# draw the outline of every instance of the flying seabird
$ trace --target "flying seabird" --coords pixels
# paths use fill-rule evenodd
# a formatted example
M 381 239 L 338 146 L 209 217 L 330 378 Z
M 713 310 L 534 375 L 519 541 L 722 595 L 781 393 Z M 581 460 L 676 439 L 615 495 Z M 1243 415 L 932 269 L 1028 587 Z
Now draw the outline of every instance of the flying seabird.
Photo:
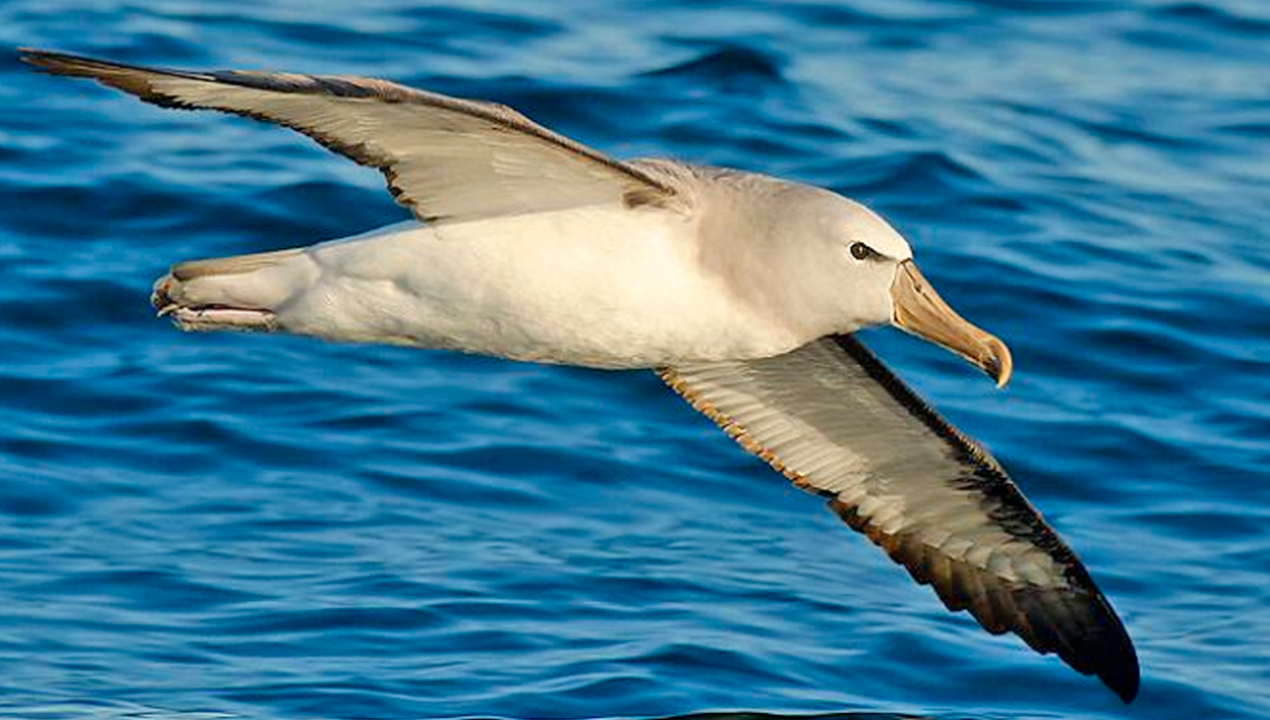
M 357 236 L 289 250 L 178 263 L 155 284 L 151 301 L 181 329 L 286 332 L 337 340 L 442 348 L 517 359 L 615 369 L 652 368 L 677 393 L 800 488 L 824 496 L 832 510 L 903 565 L 917 582 L 931 585 L 949 610 L 968 610 L 990 633 L 1014 632 L 1039 653 L 1056 653 L 1078 672 L 1096 675 L 1127 703 L 1138 693 L 1139 671 L 1135 650 L 1118 617 L 1076 556 L 1044 520 L 989 452 L 940 417 L 851 333 L 887 323 L 939 344 L 1006 385 L 1013 367 L 1006 344 L 954 313 L 919 272 L 907 242 L 880 217 L 856 202 L 818 188 L 752 173 L 659 160 L 617 160 L 534 123 L 509 107 L 436 94 L 377 79 L 242 71 L 197 72 L 143 67 L 26 48 L 21 59 L 54 74 L 91 78 L 162 107 L 219 110 L 290 128 L 345 156 L 382 172 L 393 195 L 416 219 Z

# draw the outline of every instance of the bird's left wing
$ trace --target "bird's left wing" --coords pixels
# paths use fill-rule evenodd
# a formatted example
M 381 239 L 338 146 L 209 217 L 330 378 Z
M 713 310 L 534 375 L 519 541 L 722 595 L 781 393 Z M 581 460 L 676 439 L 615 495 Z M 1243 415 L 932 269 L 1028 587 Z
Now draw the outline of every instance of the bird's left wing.
M 834 336 L 815 341 L 790 353 L 773 358 L 688 365 L 661 370 L 664 380 L 741 444 L 804 489 L 829 498 L 829 506 L 854 529 L 867 535 L 920 583 L 931 584 L 948 609 L 966 609 L 991 633 L 1015 632 L 1040 653 L 1055 652 L 1078 672 L 1097 675 L 1127 703 L 1136 693 L 1140 676 L 1135 651 L 1119 619 L 1076 556 L 1047 524 L 992 457 L 927 406 L 853 336 Z
M 620 202 L 627 206 L 670 205 L 677 192 L 671 180 L 647 166 L 621 162 L 537 124 L 507 106 L 440 95 L 378 79 L 231 70 L 202 72 L 149 68 L 41 50 L 22 49 L 20 58 L 53 74 L 91 78 L 163 107 L 219 110 L 288 127 L 357 162 L 381 170 L 394 197 L 422 220 L 436 222 L 466 220 Z

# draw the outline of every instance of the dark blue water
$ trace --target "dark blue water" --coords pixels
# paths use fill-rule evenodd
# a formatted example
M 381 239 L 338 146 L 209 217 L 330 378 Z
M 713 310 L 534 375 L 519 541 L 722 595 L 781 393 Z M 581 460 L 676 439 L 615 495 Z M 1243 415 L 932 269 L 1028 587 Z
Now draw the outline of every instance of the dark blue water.
M 647 373 L 605 373 L 280 337 L 177 334 L 145 302 L 151 280 L 176 260 L 308 244 L 404 218 L 374 172 L 353 166 L 288 133 L 244 120 L 159 110 L 87 84 L 33 75 L 10 58 L 0 61 L 0 710 L 21 717 L 441 718 L 642 718 L 703 711 L 908 714 L 946 718 L 1255 718 L 1270 715 L 1270 199 L 1270 7 L 1258 0 L 1098 2 L 863 0 L 842 3 L 469 1 L 440 7 L 415 2 L 205 1 L 6 0 L 0 7 L 0 44 L 42 46 L 182 67 L 251 67 L 378 75 L 446 92 L 510 102 L 540 121 L 618 155 L 666 155 L 778 174 L 830 187 L 875 205 L 911 238 L 924 269 L 952 304 L 1012 345 L 1017 380 L 1003 393 L 947 353 L 883 330 L 866 340 L 967 432 L 987 442 L 1088 564 L 1135 638 L 1144 670 L 1141 697 L 1127 708 L 1099 684 L 955 615 L 822 508 L 731 443 Z

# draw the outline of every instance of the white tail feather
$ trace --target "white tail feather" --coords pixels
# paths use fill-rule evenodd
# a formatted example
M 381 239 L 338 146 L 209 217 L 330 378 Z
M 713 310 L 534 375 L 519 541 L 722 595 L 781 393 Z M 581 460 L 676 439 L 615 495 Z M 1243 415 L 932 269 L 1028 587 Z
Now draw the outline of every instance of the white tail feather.
M 160 316 L 170 316 L 179 328 L 192 331 L 228 330 L 273 331 L 277 329 L 275 310 L 308 284 L 318 275 L 315 265 L 302 249 L 288 249 L 279 251 L 191 261 L 177 264 L 155 283 L 151 299 Z

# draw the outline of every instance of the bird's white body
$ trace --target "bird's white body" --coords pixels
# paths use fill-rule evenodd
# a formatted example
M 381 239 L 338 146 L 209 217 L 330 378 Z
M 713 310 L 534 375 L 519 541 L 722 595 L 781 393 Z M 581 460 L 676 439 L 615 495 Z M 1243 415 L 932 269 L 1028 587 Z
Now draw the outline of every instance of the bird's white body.
M 269 309 L 278 330 L 338 340 L 400 344 L 599 367 L 649 367 L 693 360 L 771 356 L 814 340 L 777 320 L 777 315 L 727 293 L 722 277 L 703 272 L 688 220 L 666 212 L 635 213 L 601 208 L 584 208 L 505 218 L 482 219 L 435 228 L 412 221 L 275 256 L 274 262 L 247 272 L 195 276 L 167 292 L 190 306 L 211 308 L 176 318 L 192 329 L 216 329 L 218 306 Z
M 907 256 L 908 248 L 879 217 L 825 191 L 758 175 L 736 173 L 699 186 L 690 211 L 605 204 L 426 225 L 412 220 L 357 236 L 290 251 L 216 259 L 178 265 L 156 285 L 156 292 L 174 304 L 173 318 L 187 330 L 268 329 L 344 341 L 390 343 L 602 368 L 662 367 L 682 363 L 779 355 L 832 332 L 848 332 L 890 316 L 887 291 L 892 273 L 851 273 L 844 245 L 808 241 L 806 227 L 823 215 L 849 217 L 873 242 Z M 806 207 L 802 218 L 771 219 L 787 208 L 791 193 Z M 724 201 L 739 190 L 750 193 L 749 202 Z M 711 212 L 711 200 L 728 210 Z

